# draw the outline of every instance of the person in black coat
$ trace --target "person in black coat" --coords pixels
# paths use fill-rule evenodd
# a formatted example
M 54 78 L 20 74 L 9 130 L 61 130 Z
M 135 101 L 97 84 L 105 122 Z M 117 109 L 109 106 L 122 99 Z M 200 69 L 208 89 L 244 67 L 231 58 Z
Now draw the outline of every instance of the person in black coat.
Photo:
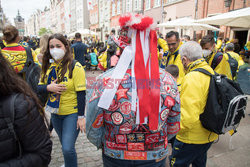
M 47 123 L 44 111 L 38 99 L 35 94 L 24 80 L 16 74 L 9 62 L 0 54 L 0 107 L 0 151 L 0 167 L 46 167 L 50 162 L 51 158 L 52 144 L 47 127 Z M 8 128 L 6 120 L 6 111 L 11 111 L 9 106 L 6 106 L 3 100 L 17 94 L 17 96 L 14 102 L 14 119 L 13 123 L 14 127 L 14 131 L 19 141 L 20 147 L 18 145 L 14 137 L 13 133 L 10 133 L 10 128 Z

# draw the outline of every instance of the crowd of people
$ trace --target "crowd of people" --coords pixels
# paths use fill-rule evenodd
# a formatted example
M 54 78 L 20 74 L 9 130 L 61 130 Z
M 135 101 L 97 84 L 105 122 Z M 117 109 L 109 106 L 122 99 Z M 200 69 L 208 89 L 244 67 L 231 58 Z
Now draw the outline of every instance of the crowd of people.
M 85 132 L 90 142 L 102 149 L 104 167 L 131 166 L 154 166 L 161 167 L 165 166 L 169 145 L 173 148 L 170 158 L 170 165 L 175 167 L 182 166 L 206 167 L 207 152 L 214 141 L 218 139 L 218 134 L 212 132 L 203 127 L 198 116 L 203 113 L 206 103 L 209 89 L 210 77 L 195 70 L 201 68 L 213 74 L 226 75 L 229 79 L 237 81 L 237 73 L 243 67 L 249 67 L 250 41 L 246 44 L 244 48 L 240 48 L 237 39 L 230 41 L 219 37 L 216 43 L 213 36 L 204 36 L 199 42 L 192 41 L 188 35 L 180 37 L 178 32 L 174 31 L 168 32 L 165 37 L 150 28 L 151 18 L 145 18 L 140 26 L 132 22 L 121 23 L 121 29 L 118 34 L 113 30 L 105 36 L 105 42 L 100 42 L 99 38 L 82 38 L 81 33 L 76 33 L 74 39 L 70 39 L 61 34 L 45 35 L 38 39 L 34 37 L 20 37 L 16 28 L 10 25 L 5 27 L 3 31 L 3 37 L 0 41 L 1 50 L 0 55 L 0 79 L 1 109 L 0 118 L 3 123 L 7 117 L 3 111 L 11 111 L 11 106 L 4 101 L 13 102 L 14 111 L 14 118 L 12 122 L 12 135 L 8 131 L 11 127 L 7 121 L 0 127 L 3 133 L 0 137 L 0 166 L 10 166 L 39 167 L 48 166 L 51 158 L 52 144 L 50 133 L 54 128 L 60 140 L 65 167 L 77 167 L 77 156 L 75 145 L 79 132 Z M 30 66 L 29 57 L 31 57 L 33 64 L 41 68 L 38 72 L 39 77 L 35 86 L 26 82 L 30 74 L 27 70 Z M 87 86 L 85 70 L 89 70 L 92 68 L 104 71 L 91 86 Z M 150 88 L 147 84 L 140 88 L 140 81 L 146 80 L 150 80 Z M 229 63 L 233 58 L 237 63 L 236 68 Z M 47 120 L 45 113 L 51 113 L 50 121 Z M 113 81 L 113 88 L 109 87 Z

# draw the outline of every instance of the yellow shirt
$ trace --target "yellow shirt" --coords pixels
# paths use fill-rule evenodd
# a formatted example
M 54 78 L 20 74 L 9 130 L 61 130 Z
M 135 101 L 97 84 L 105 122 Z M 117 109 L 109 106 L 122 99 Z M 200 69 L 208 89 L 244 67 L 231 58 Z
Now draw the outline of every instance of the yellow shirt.
M 237 59 L 238 65 L 238 70 L 240 66 L 244 64 L 244 62 L 240 56 L 238 56 L 240 55 L 232 51 L 228 51 L 227 53 L 229 53 L 231 57 L 235 59 L 236 61 Z M 226 53 L 227 59 L 228 60 L 229 59 L 227 54 Z
M 249 52 L 250 50 L 250 41 L 248 41 L 245 46 L 246 47 Z
M 181 59 L 181 54 L 180 56 L 179 52 L 176 58 L 175 60 L 175 55 L 173 54 L 175 53 L 178 52 L 178 51 L 181 45 L 180 43 L 178 47 L 174 52 L 174 53 L 173 53 L 170 53 L 169 57 L 170 56 L 168 64 L 166 64 L 167 62 L 168 56 L 165 56 L 161 59 L 161 68 L 165 67 L 163 68 L 165 69 L 167 65 L 169 65 L 173 64 L 177 66 L 179 70 L 179 76 L 177 80 L 178 85 L 180 85 L 184 76 L 185 76 L 185 72 Z M 180 91 L 180 87 L 178 87 L 179 89 Z
M 230 65 L 229 66 L 228 60 L 226 54 L 223 54 L 223 57 L 219 64 L 215 67 L 214 71 L 219 74 L 223 74 L 227 76 L 228 78 L 232 80 L 232 77 Z M 212 62 L 216 53 L 218 52 L 216 50 L 215 54 L 214 52 L 210 58 L 209 57 L 208 63 L 210 66 L 210 67 L 212 66 Z
M 169 50 L 167 43 L 164 39 L 160 38 L 159 37 L 157 41 L 158 43 L 161 47 L 162 48 L 164 53 Z
M 41 49 L 39 48 L 38 48 L 34 51 L 36 55 L 40 54 Z
M 85 76 L 85 72 L 82 66 L 78 61 L 75 65 L 72 76 L 72 78 L 69 78 L 69 71 L 67 68 L 67 73 L 66 71 L 63 81 L 59 84 L 63 84 L 66 86 L 67 90 L 61 94 L 60 99 L 59 110 L 58 115 L 67 115 L 71 114 L 76 113 L 78 112 L 77 105 L 77 93 L 75 92 L 87 90 L 86 89 L 86 83 Z M 48 69 L 46 74 L 45 81 L 44 83 L 40 81 L 39 85 L 45 85 L 47 84 L 47 80 L 50 72 L 50 69 Z M 60 68 L 58 64 L 52 63 L 54 64 L 51 64 L 56 66 L 56 69 Z
M 216 46 L 217 49 L 219 50 L 221 48 L 222 44 L 222 40 L 218 40 Z

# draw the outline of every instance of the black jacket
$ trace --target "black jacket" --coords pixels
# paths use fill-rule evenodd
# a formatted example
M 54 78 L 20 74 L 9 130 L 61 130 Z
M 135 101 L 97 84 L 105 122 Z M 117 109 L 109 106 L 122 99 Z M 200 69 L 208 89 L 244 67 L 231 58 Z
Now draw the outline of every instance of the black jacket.
M 71 46 L 71 47 L 73 50 L 75 56 L 75 60 L 76 60 L 81 63 L 82 66 L 85 66 L 86 65 L 86 61 L 85 58 L 87 54 L 87 45 L 86 45 L 83 43 L 79 41 L 78 41 Z
M 21 144 L 22 150 L 22 156 L 19 160 L 17 157 L 18 153 L 18 146 L 15 142 L 13 135 L 10 133 L 6 123 L 3 117 L 3 112 L 1 108 L 0 111 L 0 167 L 43 167 L 48 166 L 51 159 L 52 142 L 49 135 L 48 131 L 43 119 L 33 101 L 29 97 L 30 103 L 26 100 L 24 95 L 21 94 L 17 96 L 14 105 L 15 110 L 14 125 L 14 129 Z M 5 98 L 3 97 L 0 98 L 0 104 L 2 98 Z

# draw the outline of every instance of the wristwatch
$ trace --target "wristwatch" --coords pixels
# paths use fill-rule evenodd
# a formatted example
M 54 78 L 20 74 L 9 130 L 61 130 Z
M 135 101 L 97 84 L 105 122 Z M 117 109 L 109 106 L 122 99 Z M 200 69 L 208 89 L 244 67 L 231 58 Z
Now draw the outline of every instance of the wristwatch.
M 78 120 L 79 119 L 85 118 L 84 114 L 83 116 L 78 116 Z

